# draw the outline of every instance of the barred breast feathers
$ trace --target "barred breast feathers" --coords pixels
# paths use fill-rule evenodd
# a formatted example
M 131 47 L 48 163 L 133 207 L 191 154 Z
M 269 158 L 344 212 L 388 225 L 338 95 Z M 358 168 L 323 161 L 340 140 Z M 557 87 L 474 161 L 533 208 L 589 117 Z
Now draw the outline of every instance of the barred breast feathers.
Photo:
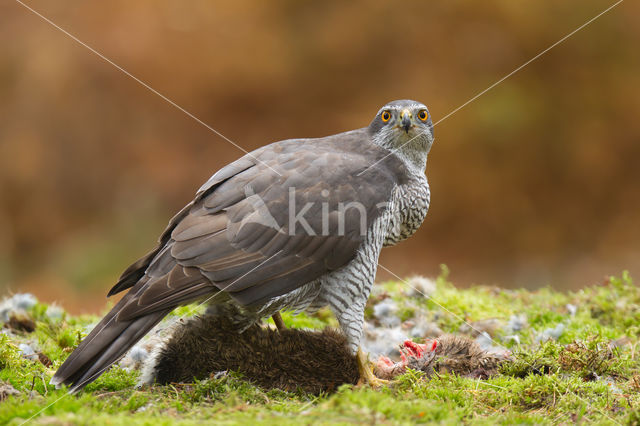
M 396 187 L 393 195 L 396 202 L 396 208 L 390 219 L 388 230 L 384 242 L 384 246 L 392 246 L 408 238 L 415 233 L 422 223 L 428 211 L 430 202 L 430 191 L 427 178 L 423 175 L 415 179 L 410 180 L 407 184 Z

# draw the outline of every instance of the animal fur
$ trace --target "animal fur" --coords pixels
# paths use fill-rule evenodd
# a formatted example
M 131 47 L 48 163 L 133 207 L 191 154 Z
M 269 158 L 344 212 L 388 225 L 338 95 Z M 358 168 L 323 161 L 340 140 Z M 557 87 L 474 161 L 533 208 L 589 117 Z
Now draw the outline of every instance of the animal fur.
M 155 356 L 155 362 L 150 373 L 157 383 L 187 382 L 208 377 L 214 373 L 222 371 L 239 371 L 247 379 L 265 389 L 277 388 L 288 391 L 302 390 L 311 393 L 331 392 L 341 385 L 347 383 L 355 384 L 359 377 L 356 358 L 349 349 L 344 335 L 333 329 L 326 329 L 320 332 L 295 329 L 276 330 L 254 325 L 239 334 L 227 318 L 218 316 L 204 316 L 195 318 L 176 328 L 175 332 Z
M 338 331 L 330 328 L 320 331 L 293 329 L 275 330 L 255 324 L 240 333 L 235 323 L 228 316 L 206 315 L 194 318 L 177 326 L 168 341 L 156 350 L 152 361 L 145 366 L 142 383 L 149 384 L 155 382 L 161 384 L 192 381 L 196 379 L 203 379 L 222 371 L 239 371 L 247 379 L 266 390 L 276 388 L 288 391 L 300 390 L 316 394 L 333 391 L 342 384 L 356 384 L 359 378 L 356 358 L 349 349 L 346 338 Z M 508 359 L 503 356 L 486 352 L 470 338 L 447 335 L 423 344 L 417 344 L 408 341 L 401 345 L 402 361 L 395 363 L 381 356 L 374 371 L 377 376 L 384 379 L 392 379 L 405 372 L 407 368 L 422 371 L 429 377 L 436 373 L 448 372 L 468 377 L 485 379 L 497 373 L 500 363 Z
M 410 341 L 405 342 L 400 348 L 402 358 L 400 362 L 394 363 L 386 357 L 380 357 L 374 370 L 377 376 L 384 379 L 391 379 L 405 372 L 407 368 L 424 372 L 429 378 L 435 373 L 453 373 L 461 376 L 485 379 L 497 373 L 499 365 L 507 359 L 505 356 L 489 353 L 484 350 L 475 342 L 469 338 L 451 335 L 446 335 L 432 341 L 432 344 L 416 344 Z
M 506 356 L 487 352 L 480 347 L 475 341 L 465 337 L 451 335 L 447 335 L 437 339 L 436 355 L 434 363 L 434 369 L 438 372 L 447 372 L 469 377 L 485 379 L 497 373 L 499 365 L 508 359 Z

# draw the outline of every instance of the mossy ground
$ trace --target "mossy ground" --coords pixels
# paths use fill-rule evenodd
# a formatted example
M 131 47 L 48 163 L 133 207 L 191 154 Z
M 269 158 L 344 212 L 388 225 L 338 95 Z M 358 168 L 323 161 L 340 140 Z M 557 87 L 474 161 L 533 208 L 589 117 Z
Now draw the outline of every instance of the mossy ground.
M 409 371 L 387 388 L 376 390 L 343 385 L 336 394 L 316 396 L 258 389 L 233 373 L 217 379 L 212 378 L 191 384 L 160 386 L 139 390 L 134 388 L 136 373 L 114 367 L 78 396 L 67 395 L 64 389 L 58 390 L 48 384 L 50 377 L 97 317 L 73 317 L 63 314 L 61 318 L 53 319 L 46 315 L 46 305 L 36 304 L 29 313 L 38 325 L 33 332 L 12 332 L 12 336 L 0 334 L 0 382 L 8 383 L 21 393 L 0 401 L 0 424 L 21 424 L 28 419 L 33 423 L 60 424 L 153 424 L 252 423 L 259 424 L 372 423 L 406 424 L 433 422 L 448 424 L 513 424 L 598 423 L 633 424 L 640 422 L 640 365 L 636 351 L 640 326 L 640 291 L 626 274 L 574 293 L 560 293 L 546 288 L 534 292 L 483 287 L 458 290 L 443 275 L 438 278 L 433 300 L 413 298 L 408 305 L 404 283 L 388 283 L 380 285 L 400 306 L 402 319 L 410 318 L 418 311 L 446 332 L 455 333 L 465 321 L 472 323 L 493 317 L 506 324 L 512 315 L 526 315 L 529 324 L 516 334 L 521 342 L 506 337 L 507 331 L 496 331 L 492 339 L 513 351 L 513 361 L 503 365 L 500 374 L 487 380 L 476 380 L 445 374 L 426 380 L 420 373 Z M 313 316 L 284 314 L 287 325 L 319 328 L 336 322 L 326 311 Z M 39 360 L 24 359 L 17 345 L 28 342 L 43 354 Z M 538 342 L 541 332 L 564 323 L 565 329 L 556 340 Z M 568 309 L 567 303 L 578 308 L 573 315 Z

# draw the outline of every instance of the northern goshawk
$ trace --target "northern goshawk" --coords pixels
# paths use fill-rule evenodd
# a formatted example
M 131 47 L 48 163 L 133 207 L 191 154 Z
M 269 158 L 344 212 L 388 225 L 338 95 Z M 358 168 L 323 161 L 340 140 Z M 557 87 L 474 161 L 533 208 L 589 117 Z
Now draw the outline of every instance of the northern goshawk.
M 170 221 L 156 248 L 126 269 L 108 296 L 129 289 L 125 295 L 80 344 L 53 376 L 51 383 L 71 385 L 71 391 L 78 391 L 103 373 L 176 306 L 204 300 L 218 307 L 230 308 L 239 331 L 262 318 L 277 314 L 281 310 L 312 311 L 328 305 L 334 313 L 353 351 L 357 354 L 362 379 L 375 385 L 376 379 L 360 347 L 365 305 L 373 284 L 380 250 L 411 236 L 421 224 L 429 207 L 430 193 L 425 171 L 427 156 L 433 141 L 433 125 L 426 105 L 410 100 L 392 101 L 381 108 L 368 127 L 322 138 L 284 140 L 259 148 L 217 171 L 199 190 L 194 199 Z

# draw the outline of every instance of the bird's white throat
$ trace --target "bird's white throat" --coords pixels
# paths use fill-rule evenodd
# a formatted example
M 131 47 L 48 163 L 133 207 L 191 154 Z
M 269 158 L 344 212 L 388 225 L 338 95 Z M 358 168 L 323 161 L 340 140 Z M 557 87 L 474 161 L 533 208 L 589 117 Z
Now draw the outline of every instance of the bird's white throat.
M 428 131 L 423 131 L 414 129 L 408 133 L 392 128 L 383 128 L 373 136 L 374 143 L 387 149 L 402 160 L 412 172 L 419 174 L 423 174 L 426 167 L 427 156 L 433 142 L 433 135 Z

